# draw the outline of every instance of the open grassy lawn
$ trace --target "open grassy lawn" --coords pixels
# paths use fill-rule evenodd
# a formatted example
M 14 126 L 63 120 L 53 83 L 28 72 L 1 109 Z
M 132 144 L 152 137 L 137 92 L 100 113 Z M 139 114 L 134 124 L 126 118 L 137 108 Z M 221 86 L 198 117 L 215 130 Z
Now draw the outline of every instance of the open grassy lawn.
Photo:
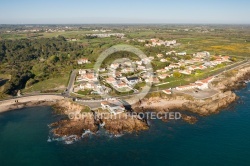
M 16 34 L 18 33 L 2 33 L 4 34 L 0 34 L 0 38 L 3 39 L 12 39 L 10 40 L 18 39 L 27 38 L 27 34 L 21 33 Z
M 69 77 L 68 75 L 64 75 L 66 76 L 55 78 L 53 78 L 39 82 L 29 87 L 26 88 L 21 92 L 26 93 L 40 91 L 53 90 L 55 89 L 61 91 L 65 90 L 66 87 L 68 82 Z

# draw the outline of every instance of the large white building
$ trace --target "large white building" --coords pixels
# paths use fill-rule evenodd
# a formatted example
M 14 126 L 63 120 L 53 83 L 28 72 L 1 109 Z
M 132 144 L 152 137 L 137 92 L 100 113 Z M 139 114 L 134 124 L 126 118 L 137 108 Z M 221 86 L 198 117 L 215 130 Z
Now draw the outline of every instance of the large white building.
M 121 102 L 117 100 L 113 100 L 111 101 L 105 101 L 101 102 L 102 109 L 105 109 L 103 110 L 107 109 L 111 114 L 116 114 L 114 115 L 122 113 L 125 111 L 125 108 Z

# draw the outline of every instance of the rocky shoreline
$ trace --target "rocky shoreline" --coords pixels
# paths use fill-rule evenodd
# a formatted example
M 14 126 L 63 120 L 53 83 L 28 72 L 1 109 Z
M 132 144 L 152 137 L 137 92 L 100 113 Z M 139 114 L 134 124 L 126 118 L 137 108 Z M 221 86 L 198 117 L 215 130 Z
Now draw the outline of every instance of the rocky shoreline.
M 145 111 L 157 111 L 155 112 L 164 111 L 162 112 L 177 111 L 182 112 L 182 120 L 192 124 L 196 122 L 198 116 L 208 116 L 219 112 L 223 109 L 227 107 L 234 102 L 239 98 L 233 91 L 241 88 L 246 85 L 246 81 L 250 80 L 250 67 L 245 67 L 240 69 L 234 70 L 229 72 L 230 75 L 229 76 L 216 79 L 216 85 L 212 85 L 214 89 L 218 90 L 218 94 L 206 99 L 201 100 L 195 99 L 191 99 L 186 96 L 175 96 L 174 94 L 170 95 L 164 95 L 160 97 L 153 97 L 145 98 L 139 102 L 133 105 L 133 109 L 138 112 Z M 197 116 L 188 115 L 186 112 L 195 113 Z M 229 73 L 224 73 L 226 75 Z M 178 100 L 180 102 L 175 102 Z
M 223 78 L 218 77 L 212 84 L 213 89 L 216 89 L 219 93 L 209 98 L 200 100 L 188 96 L 176 94 L 168 95 L 164 94 L 156 95 L 152 97 L 147 97 L 132 106 L 133 114 L 130 112 L 123 113 L 115 116 L 110 114 L 105 110 L 92 111 L 87 106 L 74 102 L 69 99 L 65 99 L 62 97 L 55 97 L 55 99 L 50 101 L 41 98 L 36 98 L 36 100 L 32 100 L 29 98 L 18 103 L 14 103 L 14 101 L 9 101 L 9 105 L 0 105 L 3 108 L 9 108 L 7 110 L 34 106 L 47 105 L 52 106 L 56 113 L 66 115 L 65 117 L 57 122 L 50 124 L 52 128 L 52 132 L 56 137 L 60 137 L 74 135 L 80 138 L 85 131 L 89 131 L 95 134 L 101 126 L 110 134 L 118 134 L 138 132 L 143 130 L 147 130 L 149 127 L 146 120 L 141 118 L 138 114 L 142 112 L 157 112 L 155 113 L 164 112 L 162 113 L 171 112 L 182 112 L 182 120 L 188 123 L 192 124 L 196 123 L 199 116 L 206 116 L 217 113 L 227 107 L 238 99 L 238 96 L 232 91 L 245 86 L 245 81 L 250 79 L 250 67 L 246 67 L 232 71 L 233 75 L 234 76 Z M 97 113 L 104 113 L 110 116 L 108 117 L 103 117 L 97 116 Z M 83 115 L 84 114 L 86 116 L 80 117 L 75 115 Z M 169 120 L 163 118 L 162 120 L 167 122 Z

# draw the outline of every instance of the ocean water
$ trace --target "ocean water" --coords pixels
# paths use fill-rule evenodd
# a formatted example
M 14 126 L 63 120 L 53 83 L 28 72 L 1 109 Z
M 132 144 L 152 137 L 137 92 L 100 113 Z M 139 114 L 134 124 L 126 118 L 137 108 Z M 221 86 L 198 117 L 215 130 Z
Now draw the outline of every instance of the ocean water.
M 65 144 L 62 142 L 47 142 L 50 129 L 47 125 L 59 117 L 52 114 L 52 109 L 49 107 L 37 107 L 11 111 L 0 114 L 0 166 L 11 165 L 29 165 L 33 166 L 40 165 L 68 165 L 72 166 L 77 165 L 170 165 L 231 165 L 250 165 L 250 84 L 248 87 L 236 92 L 241 97 L 240 102 L 234 103 L 228 108 L 218 114 L 207 117 L 200 117 L 198 123 L 192 125 L 179 121 L 172 121 L 169 123 L 165 123 L 158 120 L 151 121 L 151 126 L 149 130 L 141 132 L 137 134 L 127 134 L 121 137 L 117 138 L 104 134 L 89 137 L 70 145 Z

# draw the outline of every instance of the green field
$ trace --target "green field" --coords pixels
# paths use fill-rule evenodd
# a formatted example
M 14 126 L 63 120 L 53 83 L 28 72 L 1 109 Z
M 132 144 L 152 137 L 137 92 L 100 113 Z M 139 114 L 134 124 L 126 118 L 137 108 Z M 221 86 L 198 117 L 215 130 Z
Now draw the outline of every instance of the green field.
M 53 78 L 39 82 L 33 85 L 22 90 L 23 93 L 38 92 L 52 90 L 59 90 L 56 92 L 61 92 L 65 90 L 68 82 L 69 77 L 70 76 L 66 75 L 63 77 Z
M 201 51 L 209 51 L 213 55 L 228 55 L 232 57 L 236 57 L 236 61 L 240 61 L 250 57 L 250 30 L 248 27 L 232 26 L 190 26 L 178 25 L 132 26 L 133 25 L 125 27 L 108 27 L 113 33 L 117 32 L 124 33 L 126 38 L 118 38 L 114 37 L 106 38 L 94 38 L 92 39 L 86 38 L 86 34 L 93 33 L 102 33 L 92 31 L 94 28 L 67 30 L 64 32 L 31 32 L 27 33 L 15 32 L 8 33 L 4 32 L 0 33 L 0 40 L 19 40 L 23 38 L 29 38 L 30 40 L 44 38 L 52 38 L 60 35 L 68 39 L 77 39 L 77 41 L 66 41 L 71 44 L 83 46 L 82 50 L 77 51 L 73 51 L 69 53 L 65 52 L 59 52 L 40 63 L 35 64 L 31 70 L 38 78 L 44 80 L 27 87 L 22 90 L 23 93 L 51 90 L 56 90 L 61 91 L 66 87 L 68 80 L 70 71 L 75 68 L 92 68 L 96 60 L 101 53 L 112 46 L 118 44 L 126 44 L 134 46 L 140 49 L 148 56 L 155 56 L 160 53 L 164 54 L 169 51 L 175 50 L 177 52 L 181 52 L 185 51 L 191 55 L 194 53 Z M 208 69 L 190 76 L 183 76 L 175 80 L 167 79 L 161 82 L 170 82 L 167 84 L 161 85 L 157 87 L 153 87 L 153 89 L 166 88 L 173 87 L 186 84 L 211 75 L 215 73 L 223 67 L 220 66 L 212 70 Z M 161 47 L 148 48 L 144 46 L 145 43 L 138 42 L 138 39 L 148 40 L 152 38 L 157 38 L 163 40 L 177 40 L 177 42 L 182 44 L 173 48 L 161 46 Z M 173 61 L 173 58 L 167 57 L 169 62 L 164 63 L 160 62 L 160 58 L 155 58 L 152 62 L 154 70 L 163 68 Z M 87 57 L 92 62 L 81 66 L 76 65 L 77 59 L 83 57 Z M 43 74 L 45 64 L 55 71 L 50 73 L 49 77 Z M 119 55 L 113 55 L 104 63 L 109 64 L 117 58 L 123 57 Z M 55 63 L 52 61 L 56 58 L 61 58 L 59 63 Z M 6 66 L 10 66 L 5 62 L 0 68 L 4 70 Z M 0 75 L 0 78 L 6 79 L 6 77 Z M 61 69 L 57 71 L 56 69 Z

